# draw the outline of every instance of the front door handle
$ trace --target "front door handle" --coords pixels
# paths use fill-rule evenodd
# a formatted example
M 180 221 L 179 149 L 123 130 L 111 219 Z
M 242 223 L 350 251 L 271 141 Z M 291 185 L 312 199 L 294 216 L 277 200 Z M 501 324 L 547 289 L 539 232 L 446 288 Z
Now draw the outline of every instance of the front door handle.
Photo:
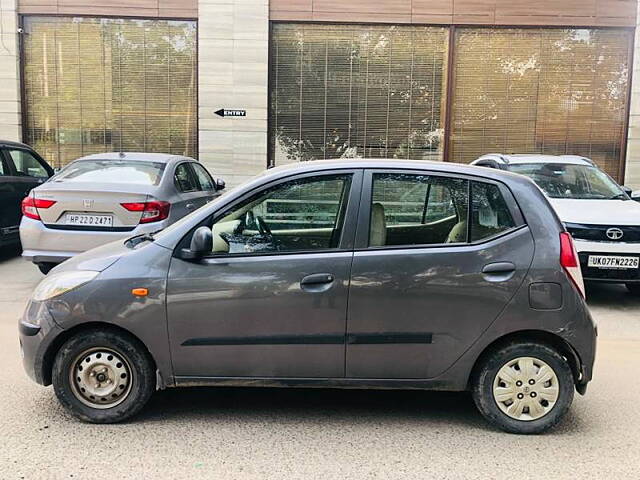
M 317 274 L 313 274 L 303 277 L 300 283 L 303 286 L 317 286 L 334 282 L 334 275 L 327 273 L 319 273 Z
M 192 203 L 187 203 L 186 205 L 186 209 L 191 210 L 193 210 L 195 207 L 196 206 Z
M 502 274 L 506 274 L 516 271 L 516 265 L 510 262 L 496 262 L 485 265 L 482 269 L 482 273 L 487 274 L 493 274 L 498 275 Z

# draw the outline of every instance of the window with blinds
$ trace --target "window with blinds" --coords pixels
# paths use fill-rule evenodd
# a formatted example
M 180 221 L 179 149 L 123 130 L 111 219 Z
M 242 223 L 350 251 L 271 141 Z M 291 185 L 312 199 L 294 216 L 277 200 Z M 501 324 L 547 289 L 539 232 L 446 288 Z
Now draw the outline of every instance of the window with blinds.
M 621 165 L 621 146 L 624 140 L 624 125 L 629 72 L 628 60 L 632 31 L 617 29 L 564 29 L 560 28 L 530 29 L 458 28 L 455 37 L 450 161 L 467 163 L 486 153 L 534 153 L 583 155 L 593 159 L 608 173 L 618 179 Z
M 24 90 L 26 115 L 24 130 L 25 140 L 55 166 L 61 166 L 83 155 L 108 151 L 141 151 L 196 155 L 197 129 L 196 23 L 191 21 L 96 18 L 48 17 L 25 16 L 24 21 Z
M 448 30 L 440 27 L 294 24 L 277 24 L 272 25 L 270 68 L 270 148 L 271 162 L 276 165 L 297 161 L 347 157 L 380 157 L 440 160 L 442 156 L 443 114 L 448 38 Z

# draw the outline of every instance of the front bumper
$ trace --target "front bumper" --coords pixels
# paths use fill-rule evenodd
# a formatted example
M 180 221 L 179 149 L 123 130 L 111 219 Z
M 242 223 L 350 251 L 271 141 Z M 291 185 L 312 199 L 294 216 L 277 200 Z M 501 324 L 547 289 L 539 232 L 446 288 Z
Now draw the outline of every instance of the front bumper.
M 621 283 L 640 283 L 640 268 L 630 269 L 588 267 L 588 255 L 610 255 L 636 257 L 640 257 L 640 243 L 588 241 L 578 239 L 574 239 L 574 243 L 578 252 L 583 277 L 585 281 L 596 282 Z
M 123 240 L 133 236 L 157 231 L 168 226 L 168 221 L 157 222 L 139 225 L 132 230 L 124 231 L 67 230 L 56 229 L 47 227 L 41 221 L 23 217 L 20 226 L 20 237 L 23 249 L 22 257 L 35 263 L 60 263 L 67 259 L 85 251 L 95 248 L 116 240 Z
M 56 324 L 45 303 L 29 301 L 24 313 L 18 324 L 20 347 L 24 368 L 29 377 L 37 383 L 43 385 L 49 385 L 51 381 L 48 369 L 50 359 L 47 356 L 51 346 L 56 340 L 63 329 Z

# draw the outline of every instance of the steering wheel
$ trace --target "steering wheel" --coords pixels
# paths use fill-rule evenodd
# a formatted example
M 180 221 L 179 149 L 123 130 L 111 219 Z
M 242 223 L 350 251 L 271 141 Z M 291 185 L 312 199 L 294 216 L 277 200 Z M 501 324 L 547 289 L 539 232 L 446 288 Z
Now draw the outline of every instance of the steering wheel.
M 267 224 L 261 216 L 256 216 L 255 219 L 257 224 L 258 230 L 261 235 L 267 235 L 272 237 L 273 236 L 271 231 Z

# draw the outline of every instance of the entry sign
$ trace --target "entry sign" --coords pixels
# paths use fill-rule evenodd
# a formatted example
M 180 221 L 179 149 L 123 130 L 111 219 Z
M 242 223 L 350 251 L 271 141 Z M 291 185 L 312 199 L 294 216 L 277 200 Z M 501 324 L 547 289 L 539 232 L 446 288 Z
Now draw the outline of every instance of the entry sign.
M 220 109 L 214 112 L 214 113 L 220 116 L 221 117 L 246 117 L 246 110 L 238 109 Z

